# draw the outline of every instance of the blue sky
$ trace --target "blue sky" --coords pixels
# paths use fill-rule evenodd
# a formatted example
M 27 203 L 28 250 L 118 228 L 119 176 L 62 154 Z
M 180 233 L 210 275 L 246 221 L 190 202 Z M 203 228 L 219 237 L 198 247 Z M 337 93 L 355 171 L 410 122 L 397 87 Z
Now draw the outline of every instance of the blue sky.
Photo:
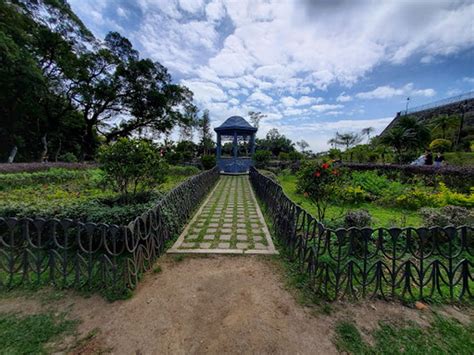
M 275 127 L 293 140 L 306 139 L 315 152 L 327 149 L 327 140 L 337 132 L 357 132 L 368 126 L 374 127 L 377 134 L 389 123 L 397 111 L 404 110 L 407 96 L 412 107 L 474 90 L 474 5 L 473 1 L 421 0 L 381 0 L 375 1 L 355 0 L 230 0 L 69 0 L 73 9 L 98 38 L 103 38 L 108 31 L 117 31 L 129 38 L 142 55 L 158 61 L 167 67 L 175 80 L 189 87 L 195 94 L 195 101 L 201 109 L 209 108 L 213 125 L 218 125 L 230 115 L 247 116 L 248 111 L 260 111 L 268 115 L 261 123 L 259 135 L 264 136 L 269 129 Z

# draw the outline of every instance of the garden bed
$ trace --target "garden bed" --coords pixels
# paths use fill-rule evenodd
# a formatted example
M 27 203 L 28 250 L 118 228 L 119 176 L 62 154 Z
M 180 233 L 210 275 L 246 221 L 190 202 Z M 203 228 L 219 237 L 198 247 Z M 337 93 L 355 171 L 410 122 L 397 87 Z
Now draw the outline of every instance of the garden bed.
M 17 217 L 68 218 L 88 222 L 98 222 L 114 224 L 126 224 L 134 218 L 155 205 L 162 195 L 192 175 L 196 174 L 199 170 L 193 167 L 170 167 L 166 181 L 151 191 L 127 196 L 117 194 L 106 181 L 100 169 L 89 165 L 88 169 L 75 169 L 53 168 L 43 171 L 0 174 L 0 217 Z

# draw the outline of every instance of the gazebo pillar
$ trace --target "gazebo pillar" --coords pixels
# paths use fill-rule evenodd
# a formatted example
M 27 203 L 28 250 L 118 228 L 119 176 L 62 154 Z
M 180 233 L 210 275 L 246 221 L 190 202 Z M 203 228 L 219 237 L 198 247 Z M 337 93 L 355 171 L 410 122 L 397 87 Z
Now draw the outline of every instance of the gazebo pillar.
M 253 133 L 250 138 L 250 154 L 252 157 L 255 152 L 255 133 Z
M 236 158 L 237 158 L 238 148 L 237 133 L 238 132 L 234 131 L 233 142 L 233 157 Z
M 221 157 L 221 134 L 219 133 L 217 133 L 217 142 L 216 153 L 217 159 L 220 159 Z

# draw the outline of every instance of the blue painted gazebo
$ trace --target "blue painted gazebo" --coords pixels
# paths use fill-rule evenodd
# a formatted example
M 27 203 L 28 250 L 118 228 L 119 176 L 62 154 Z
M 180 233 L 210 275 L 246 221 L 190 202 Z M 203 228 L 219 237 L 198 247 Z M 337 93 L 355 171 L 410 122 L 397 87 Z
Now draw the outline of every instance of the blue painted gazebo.
M 243 117 L 237 116 L 231 116 L 220 126 L 214 129 L 217 134 L 217 163 L 221 172 L 228 173 L 244 173 L 248 172 L 253 163 L 252 157 L 255 151 L 255 135 L 258 129 L 247 122 Z

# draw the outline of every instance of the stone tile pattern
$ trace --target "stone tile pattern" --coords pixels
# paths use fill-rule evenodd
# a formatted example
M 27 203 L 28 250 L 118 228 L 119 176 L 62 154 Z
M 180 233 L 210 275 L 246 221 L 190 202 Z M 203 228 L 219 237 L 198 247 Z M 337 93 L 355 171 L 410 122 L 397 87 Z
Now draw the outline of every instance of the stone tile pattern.
M 267 250 L 269 246 L 264 231 L 265 225 L 257 213 L 257 206 L 252 196 L 251 188 L 248 176 L 221 176 L 217 186 L 208 200 L 192 221 L 181 243 L 175 246 L 179 249 L 223 249 L 252 250 Z

